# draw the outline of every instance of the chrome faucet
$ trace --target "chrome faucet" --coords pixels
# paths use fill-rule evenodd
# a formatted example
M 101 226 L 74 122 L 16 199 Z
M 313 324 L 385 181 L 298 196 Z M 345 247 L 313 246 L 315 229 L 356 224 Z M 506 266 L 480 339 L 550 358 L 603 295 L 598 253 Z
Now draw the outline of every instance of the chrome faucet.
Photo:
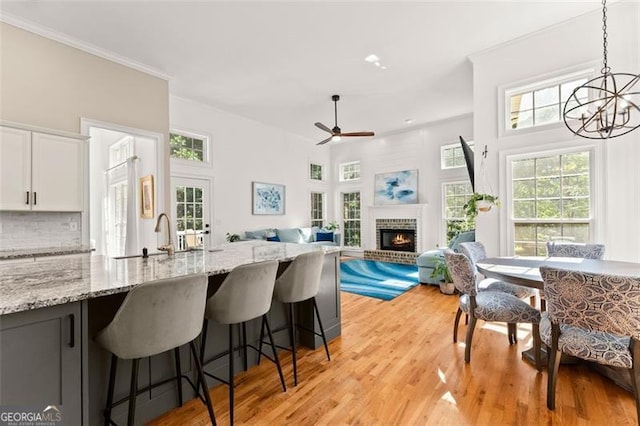
M 158 247 L 158 250 L 163 251 L 167 251 L 169 256 L 174 256 L 175 250 L 172 240 L 171 227 L 169 217 L 165 213 L 161 213 L 158 218 L 155 229 L 156 233 L 160 232 L 161 228 L 160 226 L 162 217 L 166 218 L 167 224 L 168 240 L 167 244 Z

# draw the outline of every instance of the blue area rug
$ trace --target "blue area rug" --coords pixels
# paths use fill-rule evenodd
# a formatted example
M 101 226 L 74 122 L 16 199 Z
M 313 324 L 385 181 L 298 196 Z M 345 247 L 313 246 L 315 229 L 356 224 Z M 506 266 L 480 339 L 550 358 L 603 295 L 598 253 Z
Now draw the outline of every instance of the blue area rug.
M 399 264 L 369 260 L 358 260 L 351 260 L 341 263 L 341 290 L 352 293 L 377 298 L 384 300 L 390 300 L 394 298 L 418 284 L 418 269 L 416 265 Z

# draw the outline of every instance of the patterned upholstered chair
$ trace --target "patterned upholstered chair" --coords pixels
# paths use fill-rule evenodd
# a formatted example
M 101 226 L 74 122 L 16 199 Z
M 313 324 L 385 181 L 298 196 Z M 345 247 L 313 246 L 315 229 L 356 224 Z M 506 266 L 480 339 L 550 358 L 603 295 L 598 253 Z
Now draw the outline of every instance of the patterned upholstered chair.
M 547 300 L 547 311 L 543 313 L 540 328 L 542 340 L 550 347 L 549 354 L 547 398 L 547 405 L 552 411 L 555 407 L 555 392 L 561 353 L 606 365 L 630 369 L 636 404 L 638 420 L 640 421 L 640 325 L 640 278 L 567 271 L 548 267 L 541 267 L 540 271 L 544 282 L 544 289 Z
M 515 335 L 516 323 L 532 323 L 534 343 L 535 358 L 537 370 L 541 370 L 539 332 L 540 312 L 523 301 L 510 294 L 496 291 L 488 291 L 478 292 L 475 272 L 471 262 L 463 253 L 445 252 L 445 258 L 455 286 L 461 293 L 459 304 L 460 310 L 469 315 L 469 322 L 465 342 L 465 362 L 469 363 L 473 334 L 477 319 L 488 321 L 505 322 L 509 325 L 509 335 Z M 458 316 L 454 325 L 454 342 L 457 342 Z M 511 337 L 510 342 L 515 344 L 515 338 Z
M 604 244 L 593 244 L 571 243 L 549 241 L 546 243 L 548 256 L 553 257 L 567 257 L 591 259 L 603 259 L 605 248 Z

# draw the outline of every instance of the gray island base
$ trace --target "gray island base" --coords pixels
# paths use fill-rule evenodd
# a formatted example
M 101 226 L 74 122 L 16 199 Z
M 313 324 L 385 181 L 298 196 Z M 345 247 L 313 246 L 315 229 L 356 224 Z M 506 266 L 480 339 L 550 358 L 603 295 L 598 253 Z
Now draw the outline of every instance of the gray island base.
M 146 258 L 113 259 L 87 255 L 67 259 L 0 265 L 0 405 L 8 406 L 62 405 L 65 424 L 103 424 L 102 413 L 106 399 L 110 355 L 95 343 L 92 337 L 112 319 L 128 290 L 141 283 L 166 278 L 202 273 L 209 274 L 209 296 L 215 292 L 230 270 L 239 265 L 273 259 L 279 260 L 279 275 L 297 255 L 308 251 L 321 250 L 326 254 L 317 302 L 328 339 L 332 340 L 341 334 L 339 274 L 339 247 L 249 241 L 223 245 L 219 251 L 178 253 L 172 258 L 157 256 Z M 165 384 L 138 395 L 136 410 L 136 422 L 144 423 L 179 405 L 176 384 L 171 380 Z M 171 351 L 150 358 L 140 365 L 139 388 L 175 377 L 175 358 Z M 227 327 L 209 324 L 205 360 L 227 349 Z M 130 361 L 120 361 L 115 389 L 115 400 L 126 397 L 129 391 Z M 319 326 L 314 318 L 311 304 L 299 306 L 297 314 L 301 324 L 318 332 Z M 285 325 L 286 307 L 274 301 L 269 316 L 273 329 Z M 228 357 L 223 357 L 207 365 L 206 370 L 219 377 L 226 377 Z M 300 329 L 298 338 L 301 344 L 314 349 L 322 346 L 321 338 Z M 182 373 L 193 381 L 195 377 L 186 345 L 181 348 Z M 260 321 L 247 323 L 247 342 L 258 346 Z M 113 420 L 120 424 L 126 423 L 127 402 L 113 409 Z M 235 352 L 237 373 L 245 368 L 241 350 Z M 185 401 L 196 395 L 184 379 L 183 389 Z M 276 343 L 284 346 L 288 344 L 287 332 L 275 335 Z M 257 355 L 249 348 L 246 367 L 256 364 Z M 208 377 L 208 385 L 212 387 L 220 383 Z M 274 384 L 279 382 L 274 367 Z

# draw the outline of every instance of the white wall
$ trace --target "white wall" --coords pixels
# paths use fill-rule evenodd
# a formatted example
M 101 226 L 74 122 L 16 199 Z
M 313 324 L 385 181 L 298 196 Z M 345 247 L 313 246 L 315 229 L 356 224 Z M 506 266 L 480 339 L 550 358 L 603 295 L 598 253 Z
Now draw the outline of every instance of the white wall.
M 310 226 L 310 190 L 323 190 L 328 193 L 331 182 L 318 183 L 309 181 L 309 161 L 329 165 L 330 148 L 326 146 L 316 146 L 314 142 L 273 127 L 181 98 L 170 97 L 171 128 L 209 136 L 211 140 L 211 167 L 172 168 L 171 174 L 178 173 L 211 177 L 213 181 L 212 208 L 212 223 L 213 243 L 218 244 L 224 241 L 226 233 L 241 233 L 247 230 L 266 228 Z M 252 181 L 282 184 L 286 186 L 286 195 L 285 215 L 251 215 L 251 185 Z
M 592 146 L 595 142 L 575 136 L 561 123 L 542 130 L 501 137 L 497 127 L 502 124 L 498 112 L 498 105 L 502 100 L 500 88 L 541 80 L 556 74 L 595 65 L 599 74 L 602 58 L 602 12 L 589 14 L 472 56 L 474 67 L 474 132 L 476 144 L 488 145 L 487 179 L 494 189 L 499 188 L 500 199 L 506 200 L 505 184 L 499 177 L 505 175 L 506 154 L 530 152 L 573 146 Z M 640 209 L 640 129 L 631 134 L 606 141 L 595 141 L 600 163 L 599 174 L 596 178 L 596 227 L 593 241 L 606 243 L 606 257 L 610 259 L 640 261 L 640 221 L 637 213 Z M 640 73 L 640 3 L 615 3 L 608 8 L 609 64 L 614 72 Z M 506 255 L 511 253 L 510 241 L 506 238 L 508 225 L 505 207 L 479 216 L 477 224 L 477 239 L 483 241 L 489 253 Z M 480 161 L 479 150 L 476 150 L 476 165 Z M 476 166 L 476 182 L 479 171 Z
M 440 161 L 440 146 L 459 142 L 458 136 L 462 136 L 467 140 L 473 140 L 472 124 L 474 118 L 470 114 L 436 122 L 418 129 L 413 129 L 400 133 L 373 139 L 350 139 L 332 145 L 331 160 L 332 167 L 335 216 L 340 219 L 340 205 L 338 201 L 341 193 L 357 191 L 361 191 L 362 225 L 362 247 L 366 249 L 376 249 L 375 229 L 371 230 L 372 222 L 370 216 L 374 214 L 374 174 L 406 170 L 418 169 L 418 203 L 423 205 L 425 225 L 419 232 L 419 250 L 426 250 L 446 243 L 444 225 L 442 221 L 442 183 L 468 180 L 466 168 L 451 170 L 441 170 Z M 357 160 L 361 161 L 361 180 L 353 182 L 338 182 L 339 164 Z M 397 218 L 404 218 L 407 214 L 407 208 L 397 208 Z M 389 209 L 385 208 L 385 216 L 389 215 Z

